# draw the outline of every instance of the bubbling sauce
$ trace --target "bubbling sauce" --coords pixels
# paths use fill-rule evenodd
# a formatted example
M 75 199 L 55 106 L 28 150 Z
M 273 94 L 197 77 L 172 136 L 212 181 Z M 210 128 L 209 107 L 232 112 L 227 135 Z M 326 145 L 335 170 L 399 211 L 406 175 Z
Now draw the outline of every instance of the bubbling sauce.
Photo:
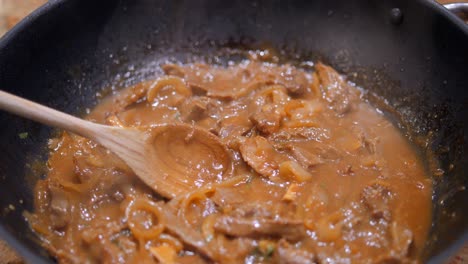
M 92 121 L 113 126 L 132 127 L 149 127 L 161 124 L 187 124 L 211 132 L 226 146 L 230 154 L 217 159 L 227 159 L 232 166 L 232 176 L 228 179 L 214 179 L 210 184 L 200 180 L 191 191 L 170 199 L 165 199 L 143 184 L 117 156 L 90 140 L 65 132 L 49 141 L 50 153 L 47 178 L 35 184 L 35 212 L 27 214 L 28 221 L 45 246 L 60 263 L 395 263 L 420 262 L 420 257 L 431 221 L 431 180 L 426 176 L 422 162 L 408 141 L 393 124 L 363 99 L 360 90 L 329 66 L 317 62 L 313 70 L 304 70 L 288 64 L 282 65 L 251 60 L 245 60 L 237 64 L 223 66 L 200 63 L 162 65 L 165 75 L 153 80 L 143 82 L 112 95 L 99 104 L 86 118 Z M 209 143 L 198 151 L 186 152 L 170 132 L 155 143 L 160 144 L 175 167 L 189 167 L 187 174 L 196 179 L 207 171 L 199 168 L 201 163 L 212 160 Z M 213 164 L 211 171 L 220 170 Z

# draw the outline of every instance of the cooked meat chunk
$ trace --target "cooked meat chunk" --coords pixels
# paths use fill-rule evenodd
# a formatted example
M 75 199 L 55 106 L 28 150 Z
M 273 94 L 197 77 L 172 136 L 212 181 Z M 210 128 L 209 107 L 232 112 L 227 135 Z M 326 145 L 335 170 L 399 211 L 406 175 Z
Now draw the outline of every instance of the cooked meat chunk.
M 163 217 L 165 218 L 167 225 L 167 229 L 181 239 L 186 244 L 196 249 L 204 255 L 213 258 L 214 254 L 211 248 L 207 244 L 201 233 L 193 229 L 187 224 L 188 223 L 177 217 L 176 208 L 168 204 L 158 203 L 156 205 L 159 210 L 164 213 Z
M 219 136 L 224 143 L 230 148 L 235 150 L 239 150 L 241 140 L 243 137 L 251 128 L 251 126 L 230 124 L 231 125 L 225 125 L 221 127 L 218 133 Z
M 252 204 L 242 205 L 228 214 L 218 217 L 215 222 L 214 227 L 216 231 L 229 235 L 237 237 L 248 237 L 252 238 L 271 237 L 282 237 L 292 241 L 297 241 L 305 236 L 305 230 L 303 222 L 294 218 L 294 211 L 292 205 L 288 203 L 273 204 L 275 205 L 263 204 Z
M 325 99 L 329 104 L 330 107 L 338 114 L 343 114 L 347 112 L 352 109 L 351 97 L 352 95 L 350 94 L 352 90 L 348 87 L 349 85 L 341 75 L 332 68 L 321 63 L 317 63 L 316 67 L 322 88 L 322 91 Z
M 187 67 L 170 64 L 164 66 L 165 72 L 172 75 L 183 76 L 193 90 L 204 90 L 208 96 L 220 98 L 235 99 L 245 95 L 252 90 L 256 89 L 265 85 L 280 84 L 284 86 L 291 95 L 299 96 L 303 94 L 307 89 L 309 85 L 308 77 L 306 73 L 290 65 L 286 65 L 279 67 L 272 67 L 268 64 L 264 64 L 257 62 L 240 63 L 239 67 L 218 68 L 212 67 L 207 67 L 203 64 L 194 64 Z
M 293 157 L 302 167 L 306 169 L 310 169 L 315 166 L 328 162 L 333 162 L 340 159 L 344 155 L 338 149 L 330 145 L 320 142 L 316 142 L 306 147 L 303 146 L 299 143 L 294 142 L 292 143 L 285 143 L 281 142 L 275 144 L 275 148 Z
M 324 162 L 320 157 L 320 153 L 315 153 L 309 150 L 291 144 L 287 144 L 287 148 L 291 154 L 299 163 L 302 167 L 306 168 L 310 168 Z
M 198 121 L 208 116 L 208 105 L 211 103 L 209 98 L 205 97 L 194 97 L 194 98 L 187 100 L 180 106 L 181 118 L 184 121 L 192 122 L 193 121 Z
M 257 203 L 253 203 L 245 204 L 245 203 L 239 205 L 236 209 L 229 213 L 230 216 L 244 218 L 260 218 L 271 219 L 276 218 L 280 216 L 283 218 L 287 218 L 289 219 L 294 217 L 294 206 L 288 203 L 277 203 L 273 204 Z
M 241 64 L 240 67 L 230 67 L 226 68 L 218 67 L 209 67 L 204 64 L 194 64 L 189 66 L 181 67 L 184 73 L 185 80 L 187 81 L 192 90 L 205 92 L 207 96 L 226 99 L 235 99 L 245 95 L 253 89 L 257 88 L 257 85 L 262 84 L 266 80 L 265 76 L 258 72 L 257 71 L 258 64 L 253 62 L 249 63 Z
M 230 216 L 220 216 L 216 221 L 214 227 L 216 231 L 235 237 L 249 237 L 253 238 L 266 237 L 282 237 L 291 241 L 297 241 L 305 236 L 305 229 L 302 221 L 283 218 L 273 219 L 258 218 L 254 217 L 250 218 L 242 218 Z
M 290 65 L 286 65 L 281 67 L 281 71 L 277 78 L 276 83 L 284 85 L 288 91 L 292 95 L 297 96 L 301 95 L 305 93 L 309 84 L 308 80 L 305 73 Z
M 391 216 L 390 208 L 388 203 L 392 196 L 392 193 L 389 188 L 383 185 L 378 183 L 374 183 L 374 184 L 367 186 L 362 190 L 361 195 L 361 199 L 364 204 L 370 212 L 372 217 L 376 219 L 382 218 L 386 220 L 390 220 Z
M 309 140 L 317 141 L 321 141 L 326 138 L 330 137 L 330 132 L 325 129 L 321 128 L 311 127 L 299 127 L 295 128 L 283 128 L 277 132 L 269 136 L 268 139 L 275 143 L 290 142 L 295 141 L 293 142 L 300 141 L 298 142 L 305 141 L 311 141 Z
M 259 111 L 250 116 L 251 121 L 261 133 L 268 135 L 278 131 L 280 127 L 281 115 L 277 110 L 275 106 L 270 104 L 266 105 Z
M 258 136 L 254 136 L 256 137 L 246 138 L 240 147 L 240 150 L 242 157 L 246 163 L 250 166 L 258 173 L 263 176 L 270 177 L 274 177 L 278 175 L 279 171 L 279 165 L 281 162 L 286 160 L 286 158 L 274 149 L 274 147 L 264 137 Z
M 303 249 L 297 248 L 283 239 L 278 242 L 276 250 L 274 252 L 273 257 L 276 263 L 289 264 L 312 264 L 317 263 L 316 259 L 314 254 L 309 251 Z

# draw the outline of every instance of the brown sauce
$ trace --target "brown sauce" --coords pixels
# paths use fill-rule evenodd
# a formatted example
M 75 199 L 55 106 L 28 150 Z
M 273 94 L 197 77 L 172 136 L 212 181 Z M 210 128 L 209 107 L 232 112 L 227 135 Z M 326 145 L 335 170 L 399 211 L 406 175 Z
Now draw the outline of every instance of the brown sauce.
M 207 185 L 202 182 L 191 193 L 169 200 L 164 199 L 145 186 L 121 160 L 102 147 L 86 139 L 67 133 L 50 140 L 50 154 L 47 179 L 38 181 L 35 190 L 35 211 L 27 216 L 31 226 L 52 254 L 61 263 L 352 263 L 396 263 L 419 262 L 431 221 L 431 182 L 426 175 L 421 161 L 403 135 L 380 113 L 362 99 L 361 91 L 330 67 L 319 63 L 310 72 L 288 65 L 280 65 L 247 60 L 227 67 L 202 64 L 162 65 L 167 77 L 141 83 L 117 93 L 100 103 L 86 118 L 99 123 L 117 126 L 148 126 L 166 123 L 186 123 L 206 129 L 217 136 L 229 148 L 233 165 L 233 175 L 229 180 Z

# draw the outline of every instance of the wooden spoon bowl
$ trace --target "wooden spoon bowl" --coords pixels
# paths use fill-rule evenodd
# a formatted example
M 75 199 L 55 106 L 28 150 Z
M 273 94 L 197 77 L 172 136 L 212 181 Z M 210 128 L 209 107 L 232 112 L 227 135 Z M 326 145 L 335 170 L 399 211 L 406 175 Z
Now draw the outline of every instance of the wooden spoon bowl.
M 41 105 L 13 95 L 0 90 L 0 108 L 32 120 L 52 126 L 61 128 L 90 139 L 102 145 L 120 157 L 134 172 L 141 180 L 159 194 L 167 198 L 172 198 L 206 184 L 225 180 L 232 175 L 232 165 L 229 151 L 217 137 L 205 129 L 185 124 L 163 124 L 152 127 L 129 128 L 108 126 L 89 122 Z

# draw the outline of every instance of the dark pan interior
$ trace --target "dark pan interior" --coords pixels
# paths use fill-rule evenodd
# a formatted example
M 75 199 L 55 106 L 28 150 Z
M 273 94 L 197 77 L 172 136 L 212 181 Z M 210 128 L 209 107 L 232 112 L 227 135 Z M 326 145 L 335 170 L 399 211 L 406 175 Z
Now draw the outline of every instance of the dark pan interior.
M 468 150 L 468 96 L 466 71 L 468 63 L 468 28 L 433 2 L 421 0 L 394 0 L 262 1 L 118 0 L 59 0 L 51 1 L 20 24 L 0 41 L 0 88 L 72 114 L 79 115 L 97 102 L 96 92 L 109 86 L 122 87 L 157 74 L 157 62 L 164 58 L 185 60 L 196 54 L 214 58 L 220 47 L 254 47 L 265 43 L 282 50 L 290 55 L 323 60 L 332 65 L 371 92 L 386 99 L 399 112 L 399 126 L 414 140 L 423 141 L 440 162 L 444 175 L 434 177 L 434 224 L 427 247 L 427 259 L 438 264 L 467 240 L 468 214 L 467 206 Z M 0 111 L 0 193 L 0 235 L 5 238 L 32 264 L 50 260 L 45 251 L 41 249 L 22 216 L 22 211 L 32 209 L 32 186 L 39 175 L 31 175 L 30 168 L 37 157 L 46 158 L 45 143 L 54 130 Z M 18 136 L 23 132 L 29 133 L 25 139 Z

